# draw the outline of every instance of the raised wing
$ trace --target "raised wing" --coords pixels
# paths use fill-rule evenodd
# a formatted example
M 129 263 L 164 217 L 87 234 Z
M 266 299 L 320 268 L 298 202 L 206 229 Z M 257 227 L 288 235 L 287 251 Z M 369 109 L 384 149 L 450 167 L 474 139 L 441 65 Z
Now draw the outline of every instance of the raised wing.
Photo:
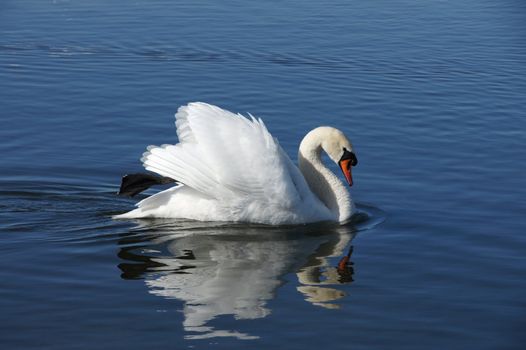
M 150 146 L 142 159 L 146 169 L 176 180 L 206 196 L 215 198 L 219 200 L 249 196 L 253 199 L 280 201 L 284 207 L 293 206 L 301 198 L 300 192 L 305 189 L 306 184 L 300 176 L 299 172 L 277 142 L 268 131 L 262 120 L 252 117 L 248 118 L 205 103 L 191 103 L 186 106 L 181 106 L 175 116 L 179 143 L 175 145 Z

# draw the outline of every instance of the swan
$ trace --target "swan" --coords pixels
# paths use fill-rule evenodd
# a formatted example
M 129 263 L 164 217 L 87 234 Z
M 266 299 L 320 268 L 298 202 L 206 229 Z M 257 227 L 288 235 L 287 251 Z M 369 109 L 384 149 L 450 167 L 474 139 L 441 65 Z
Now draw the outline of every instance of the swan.
M 250 118 L 201 102 L 195 102 L 179 108 L 175 116 L 176 130 L 179 142 L 175 145 L 149 146 L 141 159 L 145 169 L 159 175 L 131 174 L 123 177 L 119 194 L 132 196 L 156 184 L 177 183 L 173 187 L 148 197 L 136 204 L 137 209 L 113 217 L 117 219 L 142 218 L 152 217 L 189 219 L 203 221 L 222 221 L 256 223 L 273 225 L 298 224 L 326 221 L 343 223 L 349 220 L 356 208 L 349 192 L 344 184 L 321 160 L 321 151 L 326 152 L 330 159 L 339 165 L 349 186 L 353 184 L 351 168 L 358 163 L 350 140 L 338 129 L 327 126 L 318 127 L 309 132 L 301 142 L 298 154 L 298 167 L 294 164 L 268 130 L 262 120 L 249 114 Z

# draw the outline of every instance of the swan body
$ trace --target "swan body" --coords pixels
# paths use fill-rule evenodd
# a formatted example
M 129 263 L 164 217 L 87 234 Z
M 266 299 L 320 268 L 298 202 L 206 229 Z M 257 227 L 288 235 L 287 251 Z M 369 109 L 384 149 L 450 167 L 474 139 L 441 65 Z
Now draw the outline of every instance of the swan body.
M 276 139 L 272 137 L 262 120 L 250 115 L 250 119 L 206 103 L 191 103 L 179 108 L 176 114 L 176 126 L 179 143 L 175 145 L 149 146 L 141 159 L 145 168 L 164 177 L 176 180 L 179 184 L 149 197 L 139 202 L 136 209 L 114 217 L 119 219 L 153 217 L 190 219 L 204 221 L 228 221 L 258 223 L 275 225 L 284 224 L 300 224 L 323 221 L 344 222 L 350 218 L 355 209 L 351 196 L 340 179 L 321 162 L 321 152 L 325 151 L 333 161 L 339 163 L 349 183 L 353 184 L 349 168 L 356 163 L 351 143 L 340 130 L 330 127 L 319 127 L 309 132 L 301 143 L 298 154 L 299 168 L 294 164 L 281 147 Z

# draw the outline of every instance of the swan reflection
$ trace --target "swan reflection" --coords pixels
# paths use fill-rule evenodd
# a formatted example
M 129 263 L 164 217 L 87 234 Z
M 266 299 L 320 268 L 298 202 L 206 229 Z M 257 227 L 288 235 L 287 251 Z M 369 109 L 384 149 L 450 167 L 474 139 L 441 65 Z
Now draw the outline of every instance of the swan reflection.
M 347 250 L 356 230 L 354 226 L 314 225 L 285 228 L 274 228 L 262 226 L 235 225 L 213 226 L 196 222 L 169 222 L 156 220 L 138 222 L 139 227 L 120 239 L 119 257 L 124 260 L 119 266 L 125 279 L 144 278 L 150 294 L 182 301 L 184 317 L 183 327 L 189 339 L 225 336 L 232 336 L 242 339 L 254 339 L 258 336 L 227 330 L 214 329 L 208 322 L 221 315 L 231 315 L 236 319 L 257 319 L 266 317 L 271 311 L 267 304 L 274 296 L 279 287 L 290 279 L 289 274 L 295 274 L 298 295 L 311 304 L 327 308 L 338 308 L 337 300 L 343 298 L 347 293 L 337 285 L 352 282 L 353 269 L 351 264 L 337 264 L 338 258 L 347 256 Z

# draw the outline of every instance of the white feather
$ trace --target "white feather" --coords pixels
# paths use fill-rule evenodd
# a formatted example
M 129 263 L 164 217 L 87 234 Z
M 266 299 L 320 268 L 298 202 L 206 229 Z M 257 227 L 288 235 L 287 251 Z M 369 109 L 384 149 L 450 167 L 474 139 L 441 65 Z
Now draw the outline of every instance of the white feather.
M 251 119 L 205 103 L 191 103 L 186 106 L 181 106 L 175 116 L 179 143 L 175 145 L 150 146 L 143 155 L 142 162 L 146 169 L 177 180 L 182 184 L 145 199 L 137 204 L 138 208 L 117 217 L 122 218 L 155 217 L 167 217 L 217 221 L 240 221 L 273 224 L 283 224 L 302 223 L 329 220 L 337 220 L 328 208 L 311 192 L 303 176 L 283 150 L 276 139 L 270 134 L 262 120 L 249 115 Z

